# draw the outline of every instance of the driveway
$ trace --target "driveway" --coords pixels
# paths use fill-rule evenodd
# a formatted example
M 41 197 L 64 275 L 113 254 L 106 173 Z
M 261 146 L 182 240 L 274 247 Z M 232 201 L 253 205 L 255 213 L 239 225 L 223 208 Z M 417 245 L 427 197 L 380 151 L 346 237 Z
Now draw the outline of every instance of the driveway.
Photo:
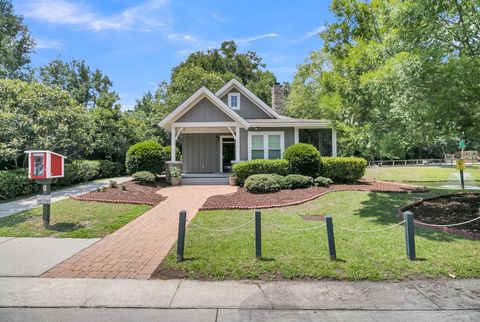
M 39 276 L 48 270 L 82 250 L 98 241 L 99 239 L 46 238 L 22 238 L 0 237 L 0 276 L 15 276 L 30 277 Z
M 132 179 L 131 177 L 119 177 L 115 178 L 110 178 L 104 179 L 89 183 L 77 185 L 72 187 L 67 188 L 54 191 L 51 194 L 52 202 L 54 202 L 68 198 L 69 196 L 73 196 L 82 194 L 93 191 L 100 187 L 106 186 L 110 180 L 115 180 L 119 184 L 128 181 Z M 28 210 L 40 206 L 37 203 L 37 196 L 30 196 L 5 203 L 0 203 L 0 218 L 8 216 L 19 212 Z
M 162 188 L 161 194 L 168 198 L 149 211 L 110 235 L 46 272 L 42 277 L 80 277 L 85 278 L 148 279 L 162 261 L 176 241 L 178 226 L 178 215 L 180 210 L 187 210 L 187 219 L 191 220 L 206 200 L 211 196 L 236 192 L 237 187 L 222 185 L 187 185 Z

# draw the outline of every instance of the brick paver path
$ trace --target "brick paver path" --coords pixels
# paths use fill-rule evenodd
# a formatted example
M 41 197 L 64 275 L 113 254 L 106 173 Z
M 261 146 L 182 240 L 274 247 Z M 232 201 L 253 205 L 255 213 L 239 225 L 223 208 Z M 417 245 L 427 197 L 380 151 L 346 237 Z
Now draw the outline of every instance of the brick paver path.
M 118 278 L 148 279 L 167 254 L 176 240 L 178 227 L 178 212 L 184 208 L 187 212 L 187 218 L 192 219 L 207 198 L 214 195 L 232 193 L 238 188 L 224 185 L 220 186 L 212 185 L 205 186 L 192 185 L 162 188 L 159 192 L 168 198 L 152 209 L 115 232 L 44 273 L 42 277 Z

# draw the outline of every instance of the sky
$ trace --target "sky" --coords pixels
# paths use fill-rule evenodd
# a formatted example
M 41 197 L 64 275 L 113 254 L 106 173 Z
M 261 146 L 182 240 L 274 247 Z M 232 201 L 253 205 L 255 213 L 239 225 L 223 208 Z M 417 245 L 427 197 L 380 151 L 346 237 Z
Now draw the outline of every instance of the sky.
M 304 63 L 310 52 L 321 48 L 322 42 L 317 33 L 334 19 L 328 8 L 330 0 L 295 1 L 289 0 L 264 1 L 162 0 L 105 0 L 101 1 L 71 0 L 12 0 L 15 12 L 22 15 L 37 45 L 31 61 L 34 67 L 41 66 L 56 58 L 66 59 L 84 59 L 91 68 L 98 68 L 111 79 L 125 109 L 132 108 L 136 100 L 149 90 L 155 90 L 159 82 L 170 79 L 171 69 L 195 51 L 216 48 L 225 40 L 235 40 L 241 53 L 252 49 L 261 57 L 280 82 L 292 81 L 297 65 Z

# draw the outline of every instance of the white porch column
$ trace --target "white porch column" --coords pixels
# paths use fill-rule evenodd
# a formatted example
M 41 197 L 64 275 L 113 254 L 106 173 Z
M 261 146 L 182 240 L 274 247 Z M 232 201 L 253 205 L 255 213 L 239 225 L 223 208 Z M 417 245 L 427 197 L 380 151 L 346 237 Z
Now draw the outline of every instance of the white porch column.
M 298 144 L 299 142 L 299 129 L 300 128 L 296 127 L 294 129 L 294 144 Z
M 336 130 L 332 128 L 332 156 L 335 157 L 337 156 L 337 134 Z
M 240 127 L 238 126 L 236 126 L 236 137 L 235 146 L 236 150 L 235 155 L 235 161 L 238 162 L 240 161 Z
M 174 162 L 176 161 L 176 130 L 175 126 L 172 126 L 171 129 L 171 161 Z

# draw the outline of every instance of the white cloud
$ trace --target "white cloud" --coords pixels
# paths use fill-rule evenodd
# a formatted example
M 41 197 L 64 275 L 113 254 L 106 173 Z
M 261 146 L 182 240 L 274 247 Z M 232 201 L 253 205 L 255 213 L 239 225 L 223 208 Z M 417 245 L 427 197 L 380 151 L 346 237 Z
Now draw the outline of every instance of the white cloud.
M 188 35 L 184 35 L 183 38 L 184 40 L 189 41 L 195 42 L 198 40 L 192 36 L 187 34 Z
M 125 30 L 132 29 L 138 26 L 143 30 L 151 31 L 148 27 L 163 26 L 162 22 L 149 18 L 150 13 L 163 7 L 167 2 L 167 0 L 153 0 L 147 1 L 139 5 L 130 7 L 117 14 L 105 16 L 95 12 L 88 6 L 83 3 L 64 0 L 32 0 L 22 3 L 19 7 L 24 16 L 53 24 L 66 24 L 78 26 L 87 30 L 99 31 L 104 30 Z
M 61 49 L 63 48 L 63 44 L 60 42 L 55 40 L 44 38 L 35 38 L 36 48 L 41 49 Z
M 278 34 L 276 33 L 269 33 L 265 34 L 262 34 L 249 37 L 236 39 L 235 42 L 239 44 L 243 44 L 252 42 L 265 39 L 278 37 Z
M 298 39 L 295 41 L 298 42 L 304 41 L 313 37 L 326 30 L 326 26 L 320 26 L 316 28 L 307 32 Z

